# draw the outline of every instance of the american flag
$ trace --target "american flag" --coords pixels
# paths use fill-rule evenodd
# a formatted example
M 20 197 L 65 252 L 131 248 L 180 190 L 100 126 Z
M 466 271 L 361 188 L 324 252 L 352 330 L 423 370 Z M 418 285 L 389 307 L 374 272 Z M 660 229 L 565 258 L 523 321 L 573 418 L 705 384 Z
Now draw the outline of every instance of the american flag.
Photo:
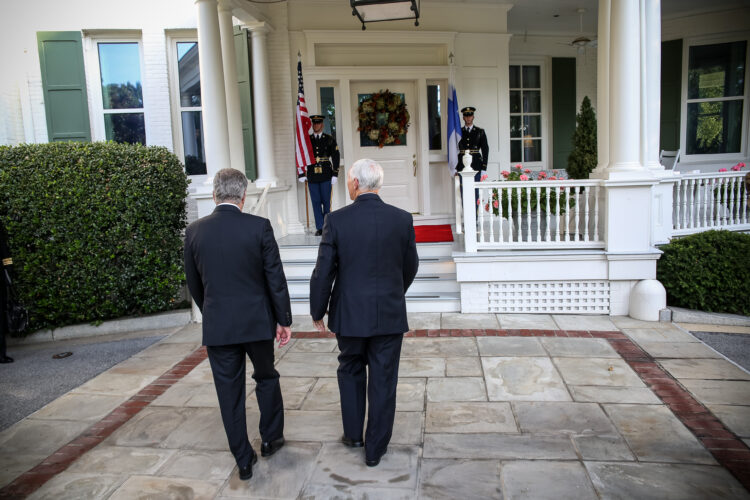
M 297 69 L 298 73 L 298 97 L 296 109 L 296 164 L 298 176 L 302 176 L 306 175 L 306 167 L 315 163 L 312 152 L 313 150 L 309 134 L 309 130 L 312 124 L 307 111 L 304 94 L 302 71 L 301 61 L 298 61 Z

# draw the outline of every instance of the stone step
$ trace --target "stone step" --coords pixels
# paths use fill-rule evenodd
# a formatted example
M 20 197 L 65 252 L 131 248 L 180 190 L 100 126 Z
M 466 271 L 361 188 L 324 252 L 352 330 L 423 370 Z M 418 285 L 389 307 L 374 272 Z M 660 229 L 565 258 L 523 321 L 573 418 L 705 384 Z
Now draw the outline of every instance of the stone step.
M 304 244 L 279 244 L 279 250 L 282 261 L 301 261 L 308 260 L 315 261 L 318 253 L 318 245 Z M 444 242 L 442 243 L 421 243 L 417 244 L 417 250 L 420 258 L 449 257 L 452 255 L 453 247 L 453 242 Z
M 460 293 L 456 292 L 449 292 L 429 293 L 430 292 L 412 293 L 410 289 L 406 297 L 407 312 L 460 312 Z M 292 315 L 309 315 L 310 311 L 309 300 L 308 296 L 291 296 Z
M 429 257 L 425 258 L 420 258 L 418 272 L 418 276 L 427 275 L 447 275 L 451 274 L 455 275 L 456 269 L 452 257 Z M 310 260 L 306 259 L 304 260 L 283 260 L 284 272 L 288 280 L 305 278 L 309 279 L 315 266 L 315 259 Z
M 460 292 L 460 287 L 456 280 L 455 274 L 440 275 L 439 274 L 431 275 L 418 275 L 412 284 L 409 289 L 409 293 L 425 293 L 448 292 Z M 290 295 L 295 296 L 306 296 L 309 292 L 309 278 L 288 278 L 287 281 Z

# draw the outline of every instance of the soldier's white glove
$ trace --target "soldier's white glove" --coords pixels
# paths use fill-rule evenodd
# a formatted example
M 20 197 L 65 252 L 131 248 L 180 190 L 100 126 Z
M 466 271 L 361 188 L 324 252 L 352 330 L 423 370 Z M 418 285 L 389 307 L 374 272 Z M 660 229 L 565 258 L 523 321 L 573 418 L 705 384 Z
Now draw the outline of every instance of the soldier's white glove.
M 302 183 L 306 182 L 307 181 L 306 177 L 303 176 L 303 177 L 298 178 L 299 182 Z
M 334 175 L 331 179 L 331 185 L 335 185 L 337 182 L 337 177 L 335 176 Z

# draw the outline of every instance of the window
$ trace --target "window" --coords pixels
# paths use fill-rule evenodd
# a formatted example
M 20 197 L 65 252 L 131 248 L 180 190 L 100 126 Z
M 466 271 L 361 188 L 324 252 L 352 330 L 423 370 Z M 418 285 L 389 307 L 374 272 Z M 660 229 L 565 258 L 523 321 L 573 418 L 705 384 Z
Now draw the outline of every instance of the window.
M 183 154 L 186 172 L 189 175 L 203 175 L 207 174 L 205 156 L 203 132 L 201 98 L 198 44 L 194 41 L 175 41 L 176 61 L 178 105 L 182 138 Z
M 324 132 L 336 138 L 337 138 L 336 131 L 336 112 L 334 92 L 334 87 L 326 86 L 320 88 L 320 114 L 324 115 L 327 119 L 324 123 Z
M 509 67 L 510 107 L 510 163 L 517 163 L 542 162 L 543 135 L 542 128 L 542 89 L 541 66 L 537 65 L 512 65 Z
M 428 118 L 429 140 L 429 150 L 442 150 L 441 93 L 441 84 L 427 84 L 427 104 Z
M 746 92 L 745 84 L 747 40 L 735 42 L 690 46 L 688 51 L 686 134 L 685 146 L 687 155 L 715 155 L 740 153 L 742 149 L 742 142 Z
M 98 42 L 97 47 L 99 66 L 104 128 L 104 139 L 117 142 L 146 144 L 144 109 L 140 62 L 140 51 L 138 42 Z

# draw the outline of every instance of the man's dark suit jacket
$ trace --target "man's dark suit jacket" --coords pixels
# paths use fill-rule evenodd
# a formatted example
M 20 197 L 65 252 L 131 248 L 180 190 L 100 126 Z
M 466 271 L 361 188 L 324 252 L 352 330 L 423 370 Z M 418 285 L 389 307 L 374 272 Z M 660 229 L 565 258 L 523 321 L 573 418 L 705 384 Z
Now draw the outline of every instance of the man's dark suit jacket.
M 330 213 L 326 217 L 317 261 L 310 283 L 310 301 L 312 318 L 319 321 L 329 309 L 329 330 L 342 336 L 363 337 L 404 333 L 408 330 L 405 295 L 417 272 L 418 261 L 412 215 L 407 212 L 385 203 L 375 193 L 365 193 L 357 197 L 353 204 Z
M 290 300 L 278 247 L 269 220 L 241 212 L 238 207 L 230 205 L 218 205 L 212 214 L 189 224 L 185 237 L 185 272 L 190 293 L 203 314 L 203 346 L 218 346 L 272 339 L 275 335 L 277 323 L 283 326 L 290 326 L 292 321 Z

